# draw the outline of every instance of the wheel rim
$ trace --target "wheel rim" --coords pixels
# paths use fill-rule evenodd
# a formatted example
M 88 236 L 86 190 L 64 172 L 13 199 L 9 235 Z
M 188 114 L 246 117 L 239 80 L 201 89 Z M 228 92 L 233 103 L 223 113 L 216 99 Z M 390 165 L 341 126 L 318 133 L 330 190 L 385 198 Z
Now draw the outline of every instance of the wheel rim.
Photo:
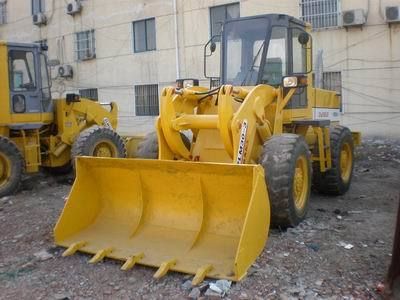
M 98 157 L 115 157 L 119 156 L 116 154 L 118 153 L 117 148 L 114 144 L 108 141 L 103 140 L 103 141 L 98 142 L 95 146 L 93 152 L 93 156 Z
M 0 187 L 4 186 L 8 181 L 11 175 L 11 162 L 8 157 L 7 157 L 2 153 L 0 153 Z
M 353 154 L 351 150 L 351 147 L 349 143 L 344 143 L 341 150 L 340 157 L 340 163 L 341 177 L 344 182 L 348 182 L 350 178 L 351 174 L 352 167 L 353 161 Z
M 295 172 L 294 176 L 293 189 L 294 202 L 295 206 L 298 211 L 303 211 L 307 201 L 309 182 L 308 165 L 306 157 L 304 155 L 297 158 Z

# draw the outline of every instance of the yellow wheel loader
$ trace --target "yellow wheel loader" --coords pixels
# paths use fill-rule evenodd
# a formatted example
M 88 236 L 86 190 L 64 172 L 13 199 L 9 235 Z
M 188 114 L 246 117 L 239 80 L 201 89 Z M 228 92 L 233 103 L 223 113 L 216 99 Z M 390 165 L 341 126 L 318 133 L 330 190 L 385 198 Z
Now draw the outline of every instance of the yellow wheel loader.
M 124 261 L 122 269 L 127 270 L 138 264 L 158 267 L 154 277 L 159 278 L 171 270 L 194 274 L 193 284 L 197 284 L 207 277 L 240 280 L 265 246 L 271 221 L 276 226 L 295 226 L 306 217 L 311 187 L 328 194 L 343 194 L 349 189 L 353 169 L 354 145 L 359 143 L 361 136 L 338 124 L 340 113 L 340 102 L 335 92 L 317 89 L 312 86 L 312 42 L 308 27 L 303 22 L 286 15 L 272 14 L 231 20 L 224 24 L 222 35 L 216 38 L 221 47 L 221 85 L 214 88 L 199 87 L 198 80 L 187 81 L 178 79 L 176 87 L 163 88 L 160 101 L 160 114 L 156 123 L 156 131 L 145 138 L 138 148 L 138 153 L 143 159 L 77 158 L 77 177 L 54 232 L 56 244 L 67 247 L 64 256 L 80 251 L 94 254 L 90 262 L 97 262 L 107 257 Z M 206 59 L 214 53 L 217 46 L 213 39 L 205 47 Z
M 50 82 L 47 58 L 41 46 L 34 44 L 6 43 L 0 41 L 0 148 L 0 197 L 13 193 L 17 190 L 24 172 L 29 173 L 39 172 L 40 166 L 57 173 L 65 173 L 71 169 L 71 161 L 75 156 L 83 155 L 109 157 L 125 157 L 126 150 L 122 139 L 114 130 L 117 125 L 117 116 L 118 110 L 115 103 L 108 104 L 110 109 L 87 99 L 80 99 L 78 95 L 68 94 L 66 99 L 51 99 Z

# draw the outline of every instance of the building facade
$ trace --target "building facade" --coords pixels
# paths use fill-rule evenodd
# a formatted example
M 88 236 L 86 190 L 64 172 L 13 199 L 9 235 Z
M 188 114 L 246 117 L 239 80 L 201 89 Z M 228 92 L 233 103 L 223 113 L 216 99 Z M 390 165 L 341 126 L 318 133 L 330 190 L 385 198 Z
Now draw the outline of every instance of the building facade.
M 123 133 L 140 134 L 153 130 L 155 117 L 158 113 L 158 97 L 163 87 L 175 84 L 175 78 L 199 78 L 203 84 L 210 84 L 204 79 L 203 64 L 203 49 L 210 37 L 219 31 L 224 20 L 237 17 L 269 13 L 282 13 L 295 16 L 313 24 L 314 66 L 318 86 L 336 90 L 342 97 L 342 121 L 354 130 L 359 130 L 368 135 L 384 135 L 400 137 L 400 85 L 400 22 L 388 22 L 388 17 L 395 21 L 400 9 L 400 0 L 201 0 L 80 0 L 0 0 L 0 39 L 21 42 L 40 42 L 48 45 L 48 55 L 52 64 L 53 98 L 61 97 L 67 93 L 74 92 L 101 102 L 117 101 L 120 111 L 120 128 Z M 212 73 L 218 74 L 219 65 L 217 61 L 211 68 Z

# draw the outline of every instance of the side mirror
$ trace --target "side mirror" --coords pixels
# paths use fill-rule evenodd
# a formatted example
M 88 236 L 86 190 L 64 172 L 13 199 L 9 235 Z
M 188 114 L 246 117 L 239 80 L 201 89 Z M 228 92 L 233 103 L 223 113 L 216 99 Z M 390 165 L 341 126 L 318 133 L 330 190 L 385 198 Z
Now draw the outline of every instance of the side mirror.
M 213 55 L 220 47 L 220 43 L 216 43 L 221 41 L 221 35 L 215 35 L 205 44 L 204 49 L 204 74 L 205 78 L 219 78 L 219 74 L 218 76 L 208 74 L 207 69 L 212 69 L 213 71 L 215 66 L 219 66 L 219 61 L 216 60 L 220 60 L 219 59 L 219 55 Z
M 308 33 L 304 32 L 300 34 L 299 34 L 298 38 L 298 42 L 302 45 L 304 46 L 307 45 L 310 39 L 310 37 Z
M 216 44 L 213 40 L 210 45 L 210 52 L 213 53 L 216 51 Z

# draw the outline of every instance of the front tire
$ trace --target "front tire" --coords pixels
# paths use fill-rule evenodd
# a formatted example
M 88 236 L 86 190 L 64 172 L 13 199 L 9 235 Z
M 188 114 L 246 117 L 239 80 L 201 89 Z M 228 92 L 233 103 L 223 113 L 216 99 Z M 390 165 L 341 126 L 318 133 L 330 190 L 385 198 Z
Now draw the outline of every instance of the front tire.
M 20 185 L 24 168 L 24 160 L 22 155 L 20 151 L 14 142 L 9 139 L 5 137 L 0 137 L 0 198 L 14 193 L 17 191 Z
M 137 158 L 152 159 L 158 159 L 158 152 L 159 150 L 157 134 L 156 132 L 151 132 L 144 137 L 143 141 L 139 143 L 137 153 Z M 183 142 L 188 150 L 190 150 L 191 143 L 187 136 L 182 133 L 180 133 Z
M 311 158 L 309 148 L 303 137 L 295 134 L 281 134 L 283 135 L 274 136 L 264 143 L 260 161 L 265 171 L 265 178 L 271 205 L 271 224 L 277 227 L 289 227 L 298 225 L 306 216 L 308 208 L 311 186 L 311 178 L 312 174 L 311 163 Z
M 314 172 L 313 187 L 320 193 L 332 195 L 342 195 L 347 192 L 350 186 L 352 178 L 354 163 L 354 144 L 351 132 L 347 127 L 337 125 L 330 128 L 330 142 L 331 152 L 332 168 L 323 173 L 320 171 L 320 167 L 318 163 L 314 163 Z
M 72 145 L 71 155 L 74 162 L 75 157 L 80 156 L 107 157 L 122 158 L 126 157 L 126 151 L 124 143 L 121 137 L 114 131 L 108 128 L 95 125 L 91 127 L 86 129 L 80 133 L 78 137 Z

